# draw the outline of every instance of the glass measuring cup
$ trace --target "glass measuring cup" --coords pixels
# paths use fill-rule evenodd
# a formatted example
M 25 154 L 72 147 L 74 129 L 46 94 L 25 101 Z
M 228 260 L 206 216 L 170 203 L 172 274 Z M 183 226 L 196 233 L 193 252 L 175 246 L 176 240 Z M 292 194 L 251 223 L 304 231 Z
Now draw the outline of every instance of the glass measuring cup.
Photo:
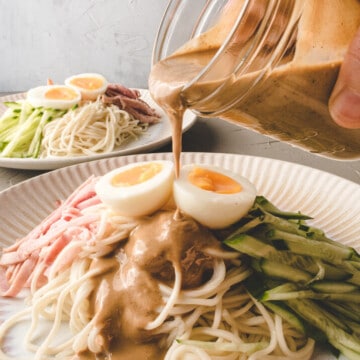
M 153 55 L 154 66 L 149 79 L 150 90 L 156 100 L 170 112 L 177 108 L 189 108 L 201 117 L 218 117 L 317 154 L 339 160 L 360 159 L 360 130 L 343 129 L 332 121 L 328 108 L 328 101 L 349 42 L 360 24 L 360 2 L 356 0 L 345 0 L 341 2 L 330 0 L 233 0 L 229 1 L 213 0 L 171 0 L 162 21 L 155 44 Z

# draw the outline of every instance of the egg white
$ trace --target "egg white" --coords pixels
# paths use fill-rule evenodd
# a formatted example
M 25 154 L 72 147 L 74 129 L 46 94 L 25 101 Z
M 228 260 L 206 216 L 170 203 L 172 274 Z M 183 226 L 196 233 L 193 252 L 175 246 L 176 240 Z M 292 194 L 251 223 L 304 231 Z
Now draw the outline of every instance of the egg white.
M 103 94 L 106 90 L 108 83 L 108 82 L 105 77 L 100 74 L 94 73 L 82 73 L 84 74 L 80 74 L 74 75 L 65 79 L 65 84 L 77 90 L 81 93 L 82 99 L 83 100 L 96 100 L 98 96 Z M 93 89 L 87 89 L 73 84 L 72 81 L 78 78 L 95 78 L 101 80 L 102 84 L 99 88 Z
M 241 219 L 249 210 L 253 204 L 256 196 L 256 188 L 248 179 L 238 174 L 219 167 L 192 164 L 181 167 L 180 176 L 174 181 L 173 194 L 175 202 L 179 209 L 186 214 L 192 217 L 200 223 L 212 229 L 219 229 L 227 227 Z M 193 184 L 188 180 L 188 176 L 194 167 L 198 167 L 223 174 L 231 178 L 241 185 L 242 189 L 239 193 L 222 194 L 202 189 Z
M 95 190 L 101 201 L 118 214 L 124 216 L 135 217 L 148 215 L 158 210 L 169 201 L 171 196 L 174 177 L 174 167 L 172 161 L 161 160 L 157 161 L 143 162 L 132 163 L 113 170 L 101 177 L 95 186 Z M 135 167 L 150 163 L 156 163 L 162 165 L 161 171 L 148 180 L 138 184 L 127 186 L 114 186 L 111 181 L 116 175 Z
M 37 107 L 52 108 L 62 110 L 69 109 L 80 102 L 81 98 L 81 94 L 78 90 L 68 87 L 64 85 L 48 85 L 44 86 L 41 86 L 30 89 L 27 93 L 26 99 L 33 107 Z M 71 89 L 71 91 L 76 93 L 76 97 L 73 99 L 64 99 L 66 98 L 52 99 L 46 98 L 46 93 L 50 90 L 55 88 L 64 88 Z

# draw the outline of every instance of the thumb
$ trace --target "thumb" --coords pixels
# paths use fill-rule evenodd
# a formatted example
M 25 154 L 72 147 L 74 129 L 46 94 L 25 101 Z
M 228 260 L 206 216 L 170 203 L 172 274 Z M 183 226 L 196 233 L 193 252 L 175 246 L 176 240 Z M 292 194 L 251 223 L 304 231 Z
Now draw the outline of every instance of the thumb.
M 360 128 L 360 28 L 359 28 L 350 46 L 342 64 L 337 81 L 332 92 L 329 102 L 329 111 L 334 121 L 339 125 L 346 128 L 355 129 Z

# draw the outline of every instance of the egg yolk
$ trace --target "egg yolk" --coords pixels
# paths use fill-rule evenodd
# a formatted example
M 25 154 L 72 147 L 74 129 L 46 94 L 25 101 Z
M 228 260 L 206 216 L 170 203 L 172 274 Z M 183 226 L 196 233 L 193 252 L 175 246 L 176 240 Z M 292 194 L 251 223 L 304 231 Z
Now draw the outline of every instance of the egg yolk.
M 51 89 L 50 89 L 45 93 L 45 97 L 46 99 L 59 100 L 72 100 L 76 98 L 77 97 L 77 93 L 73 90 L 69 88 L 63 87 L 55 87 Z
M 136 185 L 144 182 L 152 178 L 156 175 L 162 171 L 163 167 L 160 163 L 150 163 L 143 165 L 137 166 L 117 174 L 112 178 L 111 185 L 118 187 L 123 187 Z
M 77 87 L 88 90 L 95 90 L 101 88 L 103 84 L 103 80 L 99 78 L 91 77 L 79 77 L 71 80 L 70 83 L 71 84 Z
M 213 192 L 221 194 L 232 194 L 237 193 L 242 191 L 242 186 L 237 182 L 231 178 L 223 174 L 199 167 L 195 167 L 188 175 L 189 182 L 195 186 L 204 190 Z

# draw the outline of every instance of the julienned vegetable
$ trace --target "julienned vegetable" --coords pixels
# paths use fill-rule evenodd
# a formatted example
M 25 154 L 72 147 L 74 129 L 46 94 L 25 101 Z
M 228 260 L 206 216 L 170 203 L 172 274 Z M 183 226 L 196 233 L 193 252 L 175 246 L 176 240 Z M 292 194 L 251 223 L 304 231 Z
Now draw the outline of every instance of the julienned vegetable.
M 325 341 L 338 351 L 350 359 L 360 359 L 360 257 L 356 250 L 331 240 L 319 229 L 309 226 L 305 221 L 311 218 L 300 213 L 283 212 L 263 197 L 259 196 L 250 212 L 242 221 L 238 229 L 223 241 L 226 245 L 244 254 L 249 258 L 249 263 L 254 271 L 252 276 L 246 280 L 247 290 L 267 307 L 285 319 L 300 331 L 317 340 Z
M 39 154 L 42 137 L 42 131 L 45 124 L 54 119 L 63 116 L 67 110 L 59 110 L 55 109 L 38 107 L 34 108 L 26 101 L 20 101 L 16 102 L 6 102 L 5 104 L 8 108 L 7 110 L 0 119 L 0 157 L 30 158 L 29 157 L 37 158 Z

